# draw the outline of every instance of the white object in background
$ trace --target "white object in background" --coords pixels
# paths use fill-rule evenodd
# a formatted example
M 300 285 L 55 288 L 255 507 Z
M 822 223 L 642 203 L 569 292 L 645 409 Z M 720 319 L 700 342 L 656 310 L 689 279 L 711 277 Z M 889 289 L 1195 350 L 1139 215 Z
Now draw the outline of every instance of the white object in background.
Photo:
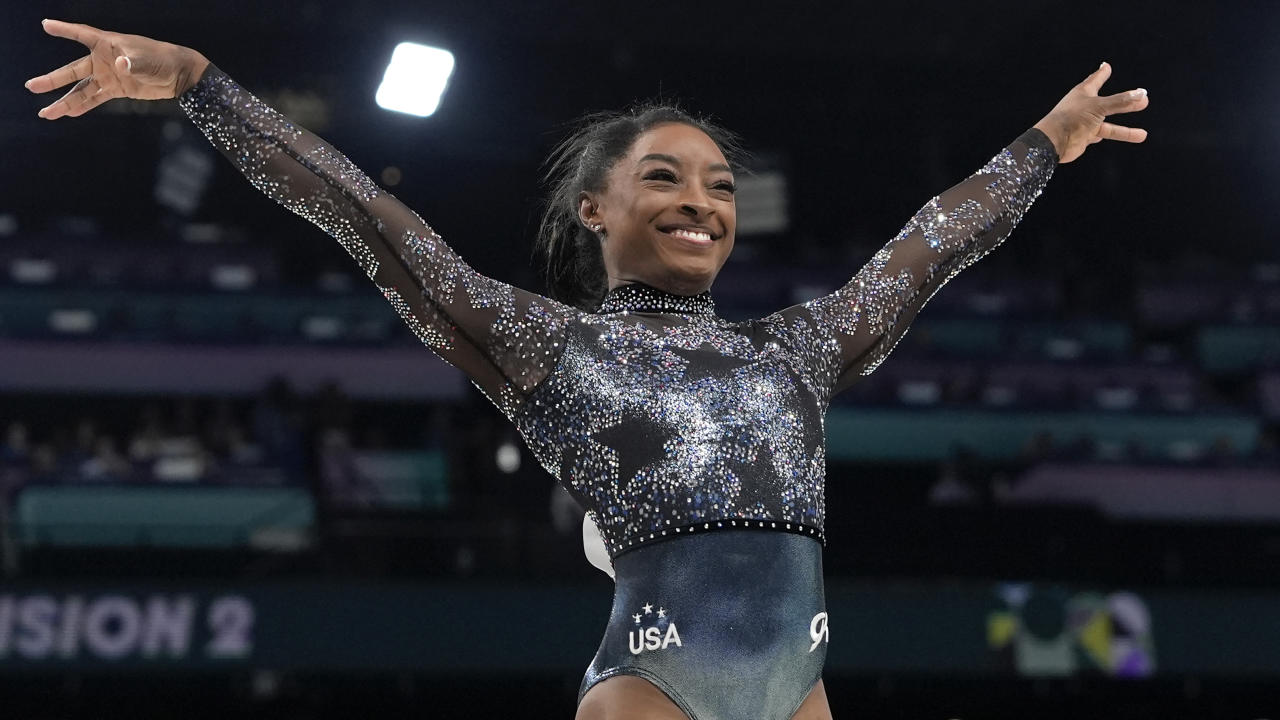
M 509 474 L 517 472 L 520 468 L 521 464 L 521 458 L 519 450 L 515 443 L 510 440 L 505 440 L 497 449 L 495 453 L 495 463 L 500 471 Z
M 454 67 L 454 56 L 444 49 L 406 42 L 396 46 L 375 97 L 377 104 L 384 109 L 425 117 L 435 113 Z
M 615 578 L 615 573 L 605 544 L 597 526 L 593 521 L 591 515 L 586 514 L 583 521 L 583 533 L 584 553 L 591 564 L 607 574 L 611 578 Z

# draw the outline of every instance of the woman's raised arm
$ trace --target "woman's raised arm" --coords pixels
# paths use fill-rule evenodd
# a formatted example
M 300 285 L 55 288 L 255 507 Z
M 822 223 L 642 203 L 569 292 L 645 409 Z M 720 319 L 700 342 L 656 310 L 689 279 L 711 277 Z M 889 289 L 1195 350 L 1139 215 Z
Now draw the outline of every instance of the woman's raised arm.
M 809 361 L 833 393 L 852 385 L 859 377 L 869 374 L 887 357 L 927 301 L 950 279 L 1004 241 L 1049 180 L 1056 166 L 1077 158 L 1087 146 L 1106 138 L 1142 143 L 1146 131 L 1106 123 L 1106 115 L 1143 110 L 1148 103 L 1145 89 L 1100 98 L 1097 92 L 1110 74 L 1110 66 L 1105 64 L 1069 92 L 1048 115 L 965 180 L 930 200 L 847 284 L 830 294 L 780 312 L 763 320 L 781 334 L 817 336 L 797 340 L 795 347 L 812 348 Z
M 532 390 L 549 373 L 563 345 L 566 325 L 578 312 L 570 307 L 477 274 L 416 214 L 378 186 L 334 148 L 266 105 L 193 50 L 140 37 L 105 32 L 87 26 L 45 21 L 46 32 L 82 42 L 91 55 L 28 82 L 28 89 L 41 93 L 76 81 L 76 86 L 61 99 L 41 111 L 41 117 L 79 116 L 112 97 L 174 98 L 208 138 L 258 189 L 334 237 L 355 259 L 419 338 L 447 361 L 463 370 L 505 413 L 513 414 Z

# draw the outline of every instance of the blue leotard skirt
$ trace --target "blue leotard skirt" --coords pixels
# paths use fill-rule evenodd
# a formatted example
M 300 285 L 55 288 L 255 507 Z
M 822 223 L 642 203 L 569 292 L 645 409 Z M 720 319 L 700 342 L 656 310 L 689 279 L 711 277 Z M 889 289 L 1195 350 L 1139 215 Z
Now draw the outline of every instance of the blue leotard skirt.
M 791 717 L 820 678 L 826 654 L 828 633 L 823 591 L 820 542 L 806 536 L 764 530 L 723 530 L 656 543 L 615 557 L 616 587 L 611 617 L 602 644 L 581 685 L 579 701 L 592 686 L 615 675 L 635 675 L 651 681 L 693 720 L 783 720 Z

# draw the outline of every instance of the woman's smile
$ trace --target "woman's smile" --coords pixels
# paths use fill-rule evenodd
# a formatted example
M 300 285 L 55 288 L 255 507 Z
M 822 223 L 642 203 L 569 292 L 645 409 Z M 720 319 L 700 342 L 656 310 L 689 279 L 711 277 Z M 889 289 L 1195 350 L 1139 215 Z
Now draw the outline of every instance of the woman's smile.
M 710 230 L 697 227 L 683 226 L 668 227 L 658 227 L 660 232 L 673 238 L 687 242 L 702 247 L 710 246 L 718 238 Z

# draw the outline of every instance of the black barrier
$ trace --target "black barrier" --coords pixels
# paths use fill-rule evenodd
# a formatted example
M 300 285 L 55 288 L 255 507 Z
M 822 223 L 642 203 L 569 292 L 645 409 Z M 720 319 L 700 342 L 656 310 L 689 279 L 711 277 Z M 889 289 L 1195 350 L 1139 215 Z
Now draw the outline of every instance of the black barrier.
M 65 586 L 12 585 L 0 589 L 0 673 L 34 670 L 116 671 L 245 669 L 258 668 L 311 671 L 390 670 L 450 673 L 486 670 L 573 672 L 584 669 L 595 651 L 609 611 L 611 588 L 604 584 L 537 586 L 475 583 L 343 585 L 314 582 L 211 585 Z M 926 672 L 994 675 L 1151 677 L 1192 673 L 1234 676 L 1280 675 L 1280 594 L 1213 591 L 1113 591 L 1028 584 L 831 583 L 827 592 L 830 672 Z

